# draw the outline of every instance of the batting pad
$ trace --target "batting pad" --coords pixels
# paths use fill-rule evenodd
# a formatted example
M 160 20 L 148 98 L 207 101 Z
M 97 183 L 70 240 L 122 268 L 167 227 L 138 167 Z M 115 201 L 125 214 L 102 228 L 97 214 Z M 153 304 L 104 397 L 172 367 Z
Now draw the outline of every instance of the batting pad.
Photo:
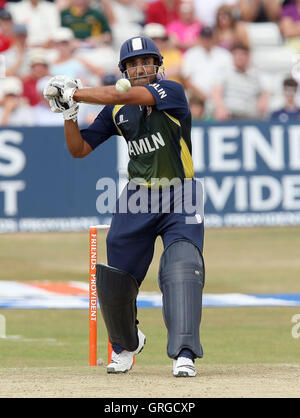
M 111 344 L 117 344 L 128 351 L 134 351 L 138 346 L 138 338 L 136 322 L 137 313 L 136 300 L 139 288 L 136 279 L 128 273 L 112 267 L 102 264 L 96 264 L 96 280 L 97 292 L 101 311 L 107 330 Z
M 164 319 L 168 332 L 168 336 L 167 353 L 170 358 L 176 358 L 183 348 L 191 349 L 196 357 L 203 357 L 203 350 L 200 341 L 200 336 L 199 329 L 201 320 L 202 308 L 202 291 L 204 284 L 204 263 L 202 255 L 199 249 L 192 242 L 185 240 L 178 240 L 169 245 L 165 250 L 161 258 L 159 273 L 159 283 L 163 296 L 163 311 Z

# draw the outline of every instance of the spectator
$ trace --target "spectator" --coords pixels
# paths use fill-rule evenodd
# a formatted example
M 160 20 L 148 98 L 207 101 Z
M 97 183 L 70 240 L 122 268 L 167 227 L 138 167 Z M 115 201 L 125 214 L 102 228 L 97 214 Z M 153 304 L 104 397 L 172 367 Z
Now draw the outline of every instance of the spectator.
M 300 110 L 297 105 L 295 101 L 298 85 L 297 81 L 292 78 L 286 78 L 283 83 L 283 87 L 285 102 L 284 107 L 281 109 L 272 113 L 271 118 L 272 121 L 278 121 L 284 123 L 297 120 L 300 121 Z
M 255 69 L 250 68 L 250 49 L 242 44 L 236 44 L 232 49 L 234 68 L 229 70 L 220 77 L 213 90 L 213 94 L 215 106 L 215 116 L 216 120 L 221 121 L 231 119 L 251 119 L 260 118 L 266 115 L 268 108 L 268 93 L 263 88 L 259 75 Z
M 197 43 L 198 39 L 199 33 L 203 25 L 197 20 L 195 18 L 194 4 L 192 0 L 181 0 L 179 7 L 179 18 L 167 25 L 167 32 L 172 41 L 176 47 L 181 49 L 182 52 L 184 52 L 189 48 L 193 46 Z
M 191 96 L 189 99 L 189 104 L 193 123 L 194 122 L 213 122 L 214 120 L 211 116 L 207 115 L 205 111 L 205 103 L 200 99 L 196 96 Z
M 26 47 L 27 31 L 26 27 L 23 25 L 14 25 L 12 19 L 6 21 L 5 33 L 9 40 L 9 47 L 4 50 L 5 51 L 0 52 L 5 62 L 6 72 L 5 70 L 6 76 L 17 76 L 21 77 L 28 68 L 27 52 L 28 48 Z M 0 27 L 1 25 L 1 18 L 0 20 Z
M 29 46 L 34 47 L 47 47 L 50 39 L 60 25 L 60 22 L 58 10 L 55 4 L 45 0 L 22 0 L 14 4 L 11 1 L 9 7 L 13 17 L 14 22 L 17 24 L 21 24 L 26 26 L 28 33 L 28 37 L 27 41 Z
M 186 51 L 183 57 L 182 70 L 183 82 L 186 90 L 189 95 L 196 96 L 206 103 L 208 109 L 211 105 L 211 90 L 219 74 L 227 70 L 232 64 L 232 56 L 228 51 L 215 45 L 214 37 L 214 33 L 212 29 L 208 27 L 203 27 L 200 33 L 198 44 Z
M 238 0 L 238 5 L 240 13 L 241 19 L 245 21 L 252 22 L 267 22 L 272 21 L 276 22 L 280 19 L 281 9 L 282 0 Z
M 76 47 L 74 42 L 75 38 L 72 30 L 66 27 L 60 27 L 57 31 L 53 38 L 55 44 L 55 48 L 58 52 L 58 58 L 49 66 L 49 71 L 52 76 L 63 74 L 75 79 L 80 78 L 84 85 L 90 86 L 92 84 L 99 84 L 99 77 L 103 77 L 103 71 L 99 68 L 89 63 L 81 57 L 73 55 Z M 94 79 L 96 75 L 98 80 Z
M 102 43 L 111 43 L 112 40 L 111 31 L 108 21 L 105 15 L 98 10 L 90 6 L 91 0 L 71 0 L 71 6 L 61 12 L 61 18 L 62 26 L 72 29 L 75 37 L 82 42 L 82 46 L 93 47 L 99 46 Z
M 20 79 L 16 77 L 5 77 L 1 82 L 1 88 L 3 95 L 3 102 L 0 108 L 0 126 L 29 126 L 33 125 L 33 118 L 30 106 L 28 105 L 26 101 L 22 96 L 22 83 Z
M 112 32 L 113 41 L 115 49 L 118 50 L 125 40 L 131 37 L 138 36 L 141 34 L 145 19 L 145 12 L 147 4 L 144 0 L 101 0 L 101 4 L 109 22 Z
M 295 49 L 299 54 L 300 50 L 300 43 L 299 39 L 300 35 L 300 0 L 293 0 L 292 2 L 284 6 L 283 5 L 279 26 L 280 24 L 280 29 L 283 36 L 287 40 L 287 44 Z
M 48 75 L 49 75 L 49 64 L 44 50 L 39 49 L 31 50 L 30 63 L 30 71 L 28 75 L 23 79 L 23 96 L 27 98 L 30 105 L 34 106 L 39 103 L 40 98 L 36 88 L 38 80 Z
M 137 24 L 141 26 L 144 24 L 146 8 L 147 4 L 145 1 L 139 0 L 102 0 L 103 5 L 105 6 L 104 10 L 107 10 L 106 2 L 109 4 L 112 12 L 112 19 L 117 21 L 111 23 L 123 23 L 125 20 L 125 24 L 129 25 L 133 23 Z
M 195 17 L 205 26 L 215 27 L 216 21 L 216 14 L 219 7 L 224 4 L 233 6 L 237 6 L 239 0 L 211 0 L 207 1 L 201 0 L 193 0 L 195 8 Z
M 248 34 L 245 23 L 237 20 L 234 15 L 233 7 L 228 5 L 223 5 L 217 10 L 216 19 L 215 34 L 216 38 L 216 42 L 218 46 L 231 50 L 234 43 L 239 42 L 249 46 Z
M 13 23 L 12 16 L 9 12 L 4 9 L 2 11 L 0 8 L 0 54 L 8 49 L 9 49 L 13 42 Z
M 5 70 L 6 76 L 22 76 L 28 69 L 28 61 L 27 57 L 28 53 L 28 47 L 26 46 L 27 34 L 27 28 L 23 25 L 18 25 L 14 24 L 11 13 L 3 9 L 0 13 L 0 28 L 2 31 L 0 34 L 0 53 L 2 58 L 5 62 Z
M 166 78 L 181 83 L 181 73 L 182 55 L 179 49 L 172 46 L 167 34 L 166 29 L 163 25 L 156 23 L 150 23 L 145 25 L 143 35 L 153 39 L 164 58 L 164 66 L 165 74 Z
M 177 20 L 179 16 L 179 12 L 178 8 L 179 4 L 179 0 L 155 0 L 157 1 L 150 2 L 146 10 L 146 23 L 158 23 L 166 27 L 170 23 L 175 20 Z

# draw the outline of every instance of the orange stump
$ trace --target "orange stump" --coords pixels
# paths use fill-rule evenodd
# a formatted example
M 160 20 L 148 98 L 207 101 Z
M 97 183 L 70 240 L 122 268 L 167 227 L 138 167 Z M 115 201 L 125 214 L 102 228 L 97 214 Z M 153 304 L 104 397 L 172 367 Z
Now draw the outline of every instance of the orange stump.
M 89 233 L 89 366 L 97 366 L 97 305 L 98 301 L 97 297 L 96 280 L 96 273 L 97 255 L 98 241 L 97 237 L 98 229 L 109 229 L 109 225 L 98 225 L 90 227 Z M 108 364 L 111 361 L 112 347 L 110 342 L 108 338 Z M 136 362 L 134 357 L 133 364 Z
M 91 227 L 89 235 L 89 366 L 97 366 L 97 301 L 96 278 L 97 250 L 97 228 Z

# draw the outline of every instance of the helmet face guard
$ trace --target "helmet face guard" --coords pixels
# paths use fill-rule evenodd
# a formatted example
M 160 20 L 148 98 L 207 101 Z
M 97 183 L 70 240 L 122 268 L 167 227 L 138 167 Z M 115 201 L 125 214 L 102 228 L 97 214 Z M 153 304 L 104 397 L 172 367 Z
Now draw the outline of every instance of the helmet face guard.
M 164 74 L 164 68 L 154 63 L 152 66 L 153 68 L 153 72 L 148 73 L 146 67 L 148 67 L 151 65 L 145 65 L 134 67 L 130 67 L 130 70 L 135 70 L 136 68 L 136 76 L 130 76 L 129 71 L 127 68 L 123 73 L 124 76 L 131 81 L 137 80 L 142 77 L 143 78 L 147 78 L 147 84 L 150 84 L 150 80 L 154 75 L 156 80 L 159 79 L 163 78 Z M 138 75 L 138 68 L 139 68 L 142 67 L 144 71 L 144 75 Z
M 126 78 L 130 78 L 128 72 L 126 68 L 126 61 L 129 59 L 142 56 L 152 56 L 156 58 L 157 62 L 154 66 L 154 74 L 147 74 L 145 70 L 145 72 L 147 77 L 154 75 L 159 75 L 159 71 L 163 64 L 163 58 L 158 49 L 156 45 L 152 39 L 145 37 L 136 37 L 128 40 L 124 42 L 121 48 L 120 53 L 119 70 L 124 74 Z M 164 75 L 162 70 L 162 74 L 160 74 L 162 76 Z M 133 78 L 139 78 L 138 76 Z

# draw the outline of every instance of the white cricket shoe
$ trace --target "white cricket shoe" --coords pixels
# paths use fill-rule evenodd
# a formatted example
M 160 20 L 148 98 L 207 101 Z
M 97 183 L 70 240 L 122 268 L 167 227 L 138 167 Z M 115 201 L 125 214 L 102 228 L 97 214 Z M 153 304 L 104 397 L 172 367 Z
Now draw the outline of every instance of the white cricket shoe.
M 144 346 L 146 342 L 146 338 L 144 334 L 138 329 L 138 334 L 139 344 L 136 350 L 132 352 L 126 351 L 128 350 L 123 350 L 120 354 L 116 354 L 114 351 L 112 352 L 111 361 L 107 366 L 107 373 L 124 373 L 128 371 L 132 368 L 134 355 L 140 353 L 144 347 Z
M 191 359 L 184 357 L 178 357 L 178 359 L 177 360 L 173 360 L 173 375 L 176 377 L 192 377 L 196 376 L 196 372 L 193 361 Z

